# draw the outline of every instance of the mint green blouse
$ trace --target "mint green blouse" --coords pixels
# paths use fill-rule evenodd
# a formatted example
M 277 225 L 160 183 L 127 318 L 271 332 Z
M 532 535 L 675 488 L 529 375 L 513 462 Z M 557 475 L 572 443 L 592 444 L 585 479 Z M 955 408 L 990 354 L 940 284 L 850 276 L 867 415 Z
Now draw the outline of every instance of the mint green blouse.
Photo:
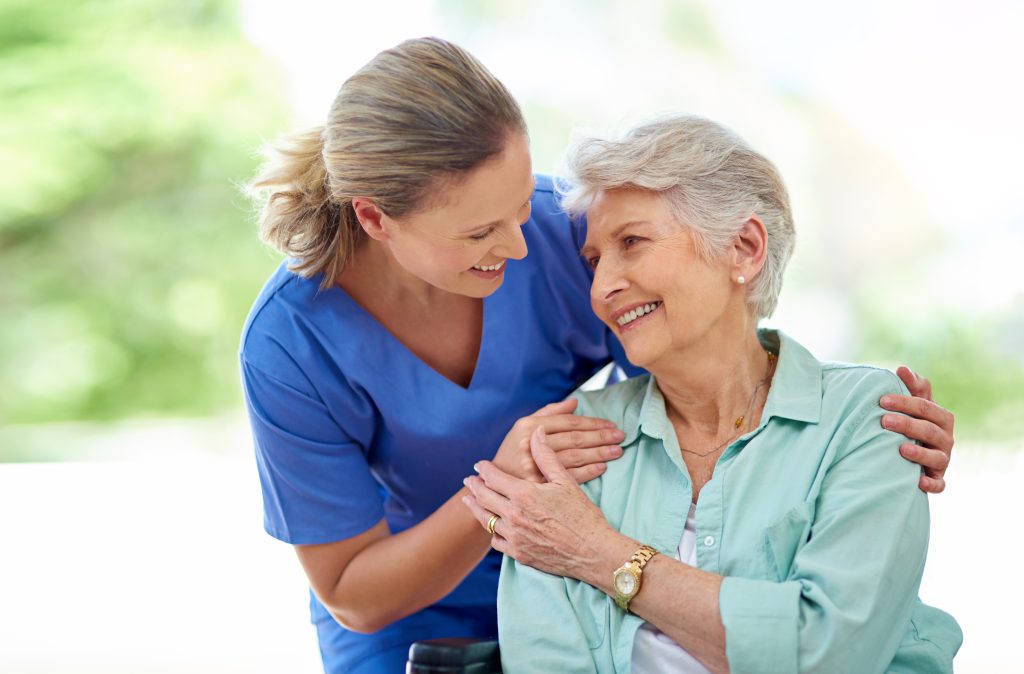
M 889 371 L 865 366 L 819 362 L 797 342 L 776 331 L 761 331 L 761 343 L 779 356 L 775 377 L 758 427 L 726 447 L 696 505 L 698 568 L 724 576 L 719 602 L 726 633 L 726 650 L 731 673 L 846 672 L 952 672 L 952 660 L 963 638 L 953 617 L 916 599 L 926 558 L 929 530 L 928 497 L 917 488 L 921 468 L 899 456 L 898 447 L 906 438 L 881 428 L 879 398 L 886 393 L 907 393 L 899 379 Z M 643 619 L 620 610 L 606 594 L 584 583 L 539 572 L 505 557 L 499 584 L 499 637 L 505 673 L 630 672 L 633 640 Z M 691 501 L 691 482 L 655 378 L 644 375 L 598 391 L 578 393 L 578 414 L 612 419 L 626 434 L 624 457 L 609 463 L 606 474 L 582 487 L 617 530 L 672 557 L 679 543 Z

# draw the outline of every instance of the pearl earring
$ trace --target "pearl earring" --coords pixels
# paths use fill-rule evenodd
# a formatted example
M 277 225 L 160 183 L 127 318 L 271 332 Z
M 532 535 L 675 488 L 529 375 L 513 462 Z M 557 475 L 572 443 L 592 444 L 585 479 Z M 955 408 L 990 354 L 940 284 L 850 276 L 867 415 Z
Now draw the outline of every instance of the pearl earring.
M 745 276 L 741 275 L 736 278 L 736 282 L 740 285 L 744 285 L 746 281 Z

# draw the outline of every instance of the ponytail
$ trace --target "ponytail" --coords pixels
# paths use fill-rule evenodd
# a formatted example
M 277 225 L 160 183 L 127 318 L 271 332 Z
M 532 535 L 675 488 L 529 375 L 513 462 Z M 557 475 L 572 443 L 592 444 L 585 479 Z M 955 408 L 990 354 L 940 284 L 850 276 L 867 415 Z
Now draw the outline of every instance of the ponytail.
M 260 172 L 248 185 L 250 194 L 263 202 L 259 231 L 260 238 L 266 244 L 293 259 L 288 268 L 305 278 L 323 272 L 322 289 L 332 286 L 350 258 L 363 234 L 352 210 L 350 198 L 339 204 L 332 196 L 323 155 L 323 126 L 282 137 L 266 150 L 267 160 Z

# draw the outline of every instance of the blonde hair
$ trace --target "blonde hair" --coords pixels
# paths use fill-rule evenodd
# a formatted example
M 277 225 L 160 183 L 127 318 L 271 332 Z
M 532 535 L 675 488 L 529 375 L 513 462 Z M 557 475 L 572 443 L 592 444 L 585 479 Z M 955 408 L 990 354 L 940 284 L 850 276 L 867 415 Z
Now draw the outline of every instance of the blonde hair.
M 510 133 L 527 131 L 520 108 L 506 88 L 472 55 L 452 43 L 430 37 L 406 41 L 379 54 L 343 84 L 333 103 L 325 125 L 282 137 L 268 150 L 266 163 L 248 186 L 250 194 L 262 203 L 260 238 L 292 259 L 288 269 L 307 278 L 323 273 L 321 288 L 330 287 L 346 266 L 364 235 L 351 205 L 353 197 L 370 197 L 385 214 L 399 218 L 436 205 L 443 199 L 431 194 L 459 180 L 466 173 L 502 153 Z
M 763 221 L 768 234 L 765 265 L 749 285 L 748 301 L 758 318 L 770 317 L 776 307 L 781 290 L 784 271 L 794 248 L 795 232 L 788 194 L 779 172 L 770 161 L 749 147 L 743 139 L 716 122 L 693 116 L 679 115 L 664 118 L 636 127 L 619 140 L 583 139 L 571 150 L 568 158 L 570 186 L 562 191 L 562 206 L 574 216 L 585 212 L 598 192 L 623 187 L 639 188 L 661 194 L 679 221 L 693 233 L 700 252 L 707 259 L 713 259 L 724 252 L 749 218 L 755 214 Z

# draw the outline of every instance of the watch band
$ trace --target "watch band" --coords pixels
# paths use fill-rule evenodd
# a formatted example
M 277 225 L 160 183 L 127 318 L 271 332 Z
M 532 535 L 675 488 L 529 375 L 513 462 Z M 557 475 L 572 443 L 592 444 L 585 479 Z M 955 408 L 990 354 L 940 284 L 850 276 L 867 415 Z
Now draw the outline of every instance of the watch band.
M 647 545 L 642 545 L 632 556 L 629 561 L 638 564 L 638 570 L 642 571 L 643 568 L 646 564 L 654 555 L 658 554 L 658 551 Z

